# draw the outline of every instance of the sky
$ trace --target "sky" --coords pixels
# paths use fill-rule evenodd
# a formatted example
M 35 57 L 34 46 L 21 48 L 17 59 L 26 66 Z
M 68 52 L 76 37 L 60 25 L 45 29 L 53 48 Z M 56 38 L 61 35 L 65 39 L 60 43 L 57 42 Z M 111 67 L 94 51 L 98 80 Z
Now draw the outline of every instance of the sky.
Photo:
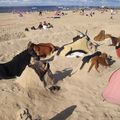
M 62 5 L 69 6 L 73 5 L 84 6 L 120 6 L 120 0 L 0 0 L 0 6 L 32 6 L 30 5 L 35 6 L 35 5 L 39 6 L 43 6 L 48 5 L 58 6 Z

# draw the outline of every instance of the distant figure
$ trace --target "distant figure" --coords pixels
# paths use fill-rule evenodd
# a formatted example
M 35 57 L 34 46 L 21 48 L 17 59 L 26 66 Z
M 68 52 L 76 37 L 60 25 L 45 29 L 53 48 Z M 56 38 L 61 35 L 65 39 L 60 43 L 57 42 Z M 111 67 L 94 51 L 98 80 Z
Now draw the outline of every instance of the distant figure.
M 47 29 L 47 25 L 48 25 L 45 20 L 43 24 L 43 29 Z
M 113 19 L 113 16 L 114 12 L 112 8 L 110 11 L 111 15 L 110 19 Z
M 47 28 L 53 28 L 53 25 L 52 25 L 49 23 L 48 22 Z
M 40 11 L 39 14 L 39 16 L 42 16 L 42 11 Z
M 43 26 L 41 21 L 38 27 L 38 29 L 43 29 Z
M 113 10 L 113 9 L 110 10 L 111 14 L 112 16 L 114 11 Z
M 91 11 L 90 15 L 92 18 L 93 15 Z
M 25 31 L 29 31 L 29 29 L 27 28 L 25 28 Z
M 31 30 L 35 30 L 37 29 L 33 26 L 32 25 Z
M 80 15 L 84 15 L 84 9 L 81 9 L 80 11 Z
M 19 13 L 19 17 L 23 17 L 23 14 L 21 13 Z
M 66 13 L 62 12 L 61 15 L 64 16 L 65 14 Z

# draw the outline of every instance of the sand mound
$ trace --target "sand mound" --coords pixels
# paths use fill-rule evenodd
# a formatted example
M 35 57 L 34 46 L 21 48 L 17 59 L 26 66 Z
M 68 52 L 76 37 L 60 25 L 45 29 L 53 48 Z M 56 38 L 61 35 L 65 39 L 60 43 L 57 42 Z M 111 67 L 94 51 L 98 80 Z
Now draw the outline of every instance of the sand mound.
M 6 41 L 10 40 L 15 39 L 25 38 L 26 36 L 24 32 L 15 32 L 13 33 L 9 34 L 11 33 L 6 33 L 0 36 L 0 43 L 2 41 Z

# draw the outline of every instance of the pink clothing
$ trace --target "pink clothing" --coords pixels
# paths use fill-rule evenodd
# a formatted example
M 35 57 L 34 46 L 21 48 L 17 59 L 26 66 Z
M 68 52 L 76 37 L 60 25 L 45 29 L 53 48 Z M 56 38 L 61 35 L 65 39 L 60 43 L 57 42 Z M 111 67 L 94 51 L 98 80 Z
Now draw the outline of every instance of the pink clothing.
M 120 58 L 120 48 L 118 48 L 117 50 L 116 48 L 116 53 L 119 58 Z
M 112 73 L 111 77 L 109 78 L 109 82 L 103 93 L 103 95 L 104 99 L 112 103 L 119 104 L 120 106 L 120 67 L 119 69 Z

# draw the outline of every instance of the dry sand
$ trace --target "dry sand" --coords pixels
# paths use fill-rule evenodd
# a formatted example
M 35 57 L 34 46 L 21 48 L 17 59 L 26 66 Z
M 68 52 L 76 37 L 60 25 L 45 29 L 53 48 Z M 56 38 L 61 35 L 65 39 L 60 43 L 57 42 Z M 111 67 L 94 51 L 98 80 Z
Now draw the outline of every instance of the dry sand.
M 114 47 L 108 47 L 107 45 L 103 45 L 99 48 L 102 52 L 106 52 L 113 57 L 116 61 L 110 68 L 106 68 L 102 67 L 99 68 L 101 72 L 97 73 L 94 68 L 90 73 L 87 73 L 88 68 L 90 64 L 88 64 L 81 70 L 70 76 L 71 72 L 76 70 L 81 63 L 81 58 L 65 58 L 59 57 L 50 63 L 52 71 L 55 77 L 58 81 L 58 83 L 61 87 L 60 91 L 54 94 L 49 92 L 44 89 L 43 85 L 36 74 L 30 68 L 26 68 L 21 77 L 16 79 L 10 80 L 0 80 L 0 120 L 16 120 L 16 114 L 19 109 L 24 107 L 28 108 L 34 119 L 37 114 L 41 116 L 42 120 L 120 120 L 120 106 L 116 105 L 104 101 L 101 95 L 108 82 L 109 77 L 113 71 L 119 68 L 120 62 L 116 55 Z M 73 13 L 69 10 L 68 15 L 62 17 L 58 19 L 47 18 L 47 16 L 52 16 L 54 13 L 45 13 L 42 17 L 38 16 L 38 13 L 25 14 L 24 17 L 20 17 L 16 14 L 8 13 L 0 14 L 0 63 L 6 62 L 12 59 L 12 57 L 26 48 L 28 42 L 32 41 L 36 43 L 45 42 L 50 42 L 56 45 L 61 46 L 72 41 L 72 38 L 78 34 L 76 30 L 84 31 L 88 30 L 88 34 L 92 40 L 102 29 L 111 34 L 115 36 L 120 36 L 120 24 L 119 20 L 120 16 L 120 11 L 118 11 L 118 14 L 113 17 L 113 20 L 110 19 L 110 13 L 106 13 L 102 14 L 100 12 L 96 12 L 94 17 L 81 16 L 77 13 Z M 55 28 L 47 30 L 39 30 L 27 32 L 24 31 L 25 27 L 29 28 L 34 25 L 36 28 L 40 22 L 45 20 L 52 23 Z

